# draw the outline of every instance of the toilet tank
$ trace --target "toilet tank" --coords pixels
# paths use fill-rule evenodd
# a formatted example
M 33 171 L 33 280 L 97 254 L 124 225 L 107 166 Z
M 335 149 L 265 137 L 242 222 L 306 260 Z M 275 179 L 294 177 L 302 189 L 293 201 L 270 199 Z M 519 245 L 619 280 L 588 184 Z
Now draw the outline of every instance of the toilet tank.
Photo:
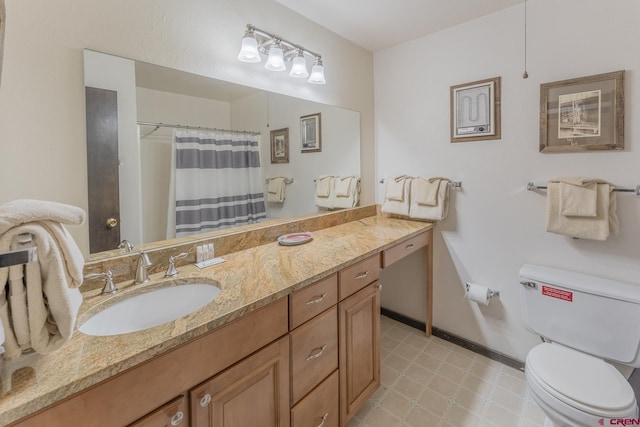
M 522 317 L 525 328 L 547 339 L 604 359 L 610 360 L 634 367 L 640 367 L 640 285 L 632 284 L 544 266 L 525 264 L 520 269 L 520 294 Z

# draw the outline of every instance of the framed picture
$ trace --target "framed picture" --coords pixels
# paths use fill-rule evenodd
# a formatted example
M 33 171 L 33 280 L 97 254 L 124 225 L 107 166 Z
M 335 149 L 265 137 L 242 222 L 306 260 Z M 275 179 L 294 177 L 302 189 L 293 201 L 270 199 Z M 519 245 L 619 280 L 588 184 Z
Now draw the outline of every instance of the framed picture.
M 454 86 L 450 87 L 450 99 L 451 109 L 450 113 L 451 129 L 451 142 L 460 142 L 501 139 L 501 118 L 500 103 L 501 91 L 500 87 L 501 77 L 492 78 Z
M 301 150 L 303 153 L 310 152 L 321 152 L 321 113 L 317 113 L 312 115 L 302 116 L 300 120 L 301 140 Z
M 270 133 L 270 141 L 271 163 L 289 163 L 289 128 L 282 128 L 284 129 L 272 130 Z
M 603 74 L 541 84 L 540 89 L 540 143 L 539 150 L 544 153 L 604 150 L 624 150 L 624 70 Z

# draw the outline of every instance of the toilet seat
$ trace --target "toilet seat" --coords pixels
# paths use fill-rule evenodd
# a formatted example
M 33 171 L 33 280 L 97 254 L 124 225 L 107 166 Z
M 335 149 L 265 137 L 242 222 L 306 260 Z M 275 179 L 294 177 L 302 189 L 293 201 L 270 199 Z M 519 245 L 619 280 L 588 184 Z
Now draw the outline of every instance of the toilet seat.
M 535 347 L 529 352 L 526 362 L 526 369 L 530 380 L 547 393 L 563 403 L 585 413 L 606 418 L 614 418 L 635 410 L 636 402 L 633 390 L 628 382 L 616 368 L 602 360 L 587 354 L 557 344 L 543 343 Z

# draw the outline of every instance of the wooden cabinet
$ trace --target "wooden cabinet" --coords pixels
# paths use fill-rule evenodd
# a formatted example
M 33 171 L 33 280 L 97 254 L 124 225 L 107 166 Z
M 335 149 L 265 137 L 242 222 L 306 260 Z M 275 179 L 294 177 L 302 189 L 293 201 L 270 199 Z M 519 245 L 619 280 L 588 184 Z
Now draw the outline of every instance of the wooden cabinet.
M 380 384 L 380 292 L 378 283 L 374 282 L 346 299 L 339 303 L 340 340 L 339 355 L 340 389 L 340 415 L 341 425 L 345 426 L 366 400 L 373 394 Z
M 291 409 L 291 427 L 339 427 L 339 376 L 338 371 L 334 371 L 331 375 L 312 391 L 302 400 Z
M 182 395 L 152 412 L 146 416 L 130 425 L 129 427 L 185 427 L 189 426 L 189 420 L 186 397 Z
M 192 427 L 232 427 L 237 426 L 286 427 L 290 425 L 289 401 L 289 338 L 284 337 L 230 368 L 194 389 L 190 393 L 192 420 Z

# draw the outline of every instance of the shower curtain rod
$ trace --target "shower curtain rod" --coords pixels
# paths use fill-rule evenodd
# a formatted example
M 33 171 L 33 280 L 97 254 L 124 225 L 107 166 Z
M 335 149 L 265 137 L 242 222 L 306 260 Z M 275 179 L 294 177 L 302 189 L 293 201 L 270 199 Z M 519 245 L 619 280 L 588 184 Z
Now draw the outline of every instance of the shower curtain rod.
M 147 136 L 154 132 L 161 127 L 165 127 L 183 129 L 199 130 L 210 131 L 217 131 L 239 133 L 251 135 L 260 135 L 260 132 L 249 131 L 231 130 L 215 128 L 193 126 L 173 124 L 162 123 L 146 122 L 138 121 L 137 124 L 147 126 L 154 126 L 157 128 L 143 136 Z

